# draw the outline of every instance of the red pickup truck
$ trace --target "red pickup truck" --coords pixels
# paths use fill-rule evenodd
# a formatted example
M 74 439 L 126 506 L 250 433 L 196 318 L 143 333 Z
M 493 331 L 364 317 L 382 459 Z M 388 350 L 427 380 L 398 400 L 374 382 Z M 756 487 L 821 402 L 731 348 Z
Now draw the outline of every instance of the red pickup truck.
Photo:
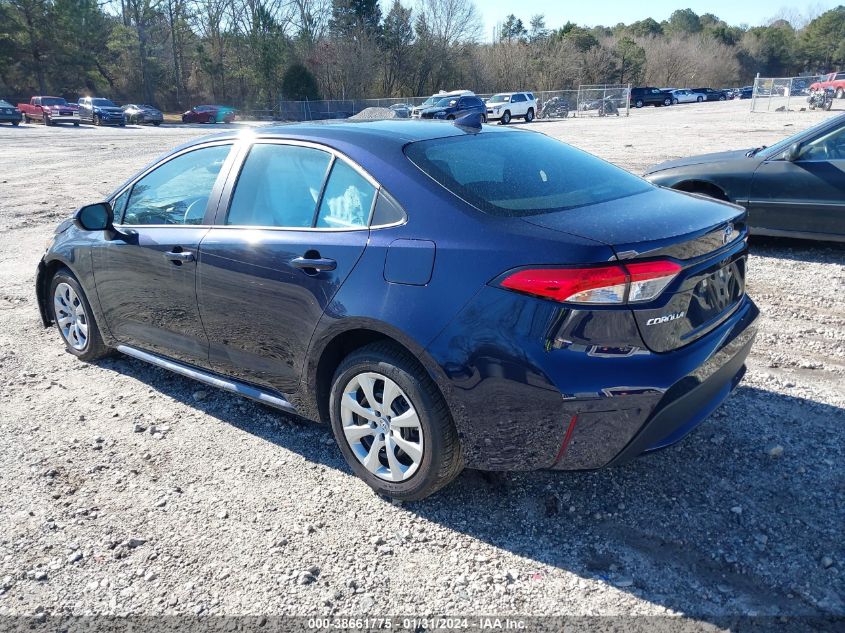
M 26 123 L 30 123 L 35 120 L 41 121 L 47 126 L 62 122 L 72 122 L 75 126 L 79 126 L 78 106 L 74 104 L 69 104 L 64 98 L 48 96 L 33 96 L 28 104 L 22 103 L 18 105 Z
M 809 88 L 811 90 L 831 88 L 835 91 L 836 98 L 841 98 L 845 97 L 845 72 L 834 72 L 823 76 L 816 82 L 812 83 Z

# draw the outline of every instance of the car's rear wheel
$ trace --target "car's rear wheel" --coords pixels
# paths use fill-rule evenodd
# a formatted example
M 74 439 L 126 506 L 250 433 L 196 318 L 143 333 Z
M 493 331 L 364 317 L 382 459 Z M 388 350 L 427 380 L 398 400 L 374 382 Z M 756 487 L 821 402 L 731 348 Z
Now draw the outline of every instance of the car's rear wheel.
M 637 108 L 641 108 L 644 106 L 644 102 L 640 99 L 637 99 L 635 102 L 635 107 Z
M 533 108 L 529 108 L 527 114 L 526 112 L 525 121 L 529 123 L 533 121 L 535 116 L 534 114 L 534 110 Z
M 12 124 L 14 126 L 18 126 L 20 123 L 20 121 L 13 121 Z
M 841 99 L 844 97 L 845 97 L 845 90 L 844 90 L 841 88 L 839 88 L 836 93 L 836 98 Z
M 53 317 L 62 338 L 66 345 L 67 351 L 85 361 L 92 361 L 107 355 L 112 351 L 104 344 L 90 306 L 84 292 L 75 277 L 67 269 L 60 269 L 51 280 L 50 295 Z
M 677 105 L 679 102 L 680 101 L 676 98 L 672 98 L 674 99 L 672 101 L 673 105 Z
M 507 109 L 502 115 L 501 119 L 501 123 L 505 125 L 509 124 L 511 120 L 511 114 Z
M 355 473 L 377 492 L 389 497 L 405 500 L 416 500 L 426 497 L 450 482 L 464 468 L 460 442 L 448 408 L 436 386 L 423 367 L 409 353 L 390 343 L 375 343 L 355 351 L 342 362 L 335 373 L 330 396 L 330 413 L 333 432 L 346 460 Z
M 667 106 L 671 106 L 672 104 L 672 100 L 668 97 L 664 99 L 663 104 L 663 105 Z
M 696 100 L 699 104 L 700 103 L 703 101 L 703 97 L 699 96 L 698 96 Z

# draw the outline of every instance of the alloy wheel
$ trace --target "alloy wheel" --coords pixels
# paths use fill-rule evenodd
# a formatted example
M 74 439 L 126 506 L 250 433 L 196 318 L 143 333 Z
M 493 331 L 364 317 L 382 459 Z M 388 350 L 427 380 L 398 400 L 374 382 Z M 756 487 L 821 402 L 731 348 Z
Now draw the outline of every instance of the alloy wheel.
M 422 426 L 416 410 L 410 399 L 397 383 L 384 375 L 374 372 L 363 372 L 353 377 L 344 388 L 340 404 L 342 428 L 346 441 L 358 461 L 371 473 L 381 479 L 392 482 L 405 481 L 414 475 L 420 467 L 424 453 L 424 439 Z
M 55 317 L 61 333 L 67 344 L 77 351 L 81 351 L 85 349 L 88 343 L 89 329 L 89 320 L 83 303 L 73 288 L 68 283 L 61 283 L 56 286 L 54 293 L 54 307 Z

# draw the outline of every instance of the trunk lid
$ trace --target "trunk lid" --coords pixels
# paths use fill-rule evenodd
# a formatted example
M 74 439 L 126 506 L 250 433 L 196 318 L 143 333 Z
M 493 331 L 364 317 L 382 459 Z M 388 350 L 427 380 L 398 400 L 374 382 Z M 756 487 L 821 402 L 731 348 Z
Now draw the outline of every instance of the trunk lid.
M 561 231 L 602 242 L 610 246 L 620 261 L 660 258 L 672 259 L 684 268 L 659 297 L 644 304 L 629 304 L 645 343 L 653 352 L 667 352 L 688 344 L 707 334 L 727 318 L 739 304 L 745 292 L 745 263 L 747 255 L 745 213 L 742 208 L 694 195 L 655 188 L 645 193 L 605 203 L 523 218 L 526 222 L 552 230 Z

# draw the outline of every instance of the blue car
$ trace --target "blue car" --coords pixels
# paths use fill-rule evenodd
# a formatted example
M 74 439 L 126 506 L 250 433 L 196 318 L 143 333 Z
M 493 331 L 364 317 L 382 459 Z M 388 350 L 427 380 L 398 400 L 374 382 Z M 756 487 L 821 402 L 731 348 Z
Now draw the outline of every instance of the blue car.
M 441 99 L 431 106 L 420 111 L 420 118 L 425 119 L 433 119 L 454 120 L 461 117 L 472 114 L 480 114 L 483 122 L 487 122 L 487 111 L 486 106 L 480 98 L 474 95 L 464 95 L 460 96 L 448 96 Z
M 300 416 L 329 422 L 349 467 L 380 494 L 404 500 L 421 499 L 449 483 L 465 466 L 489 470 L 590 469 L 622 464 L 639 455 L 677 442 L 715 409 L 739 383 L 756 330 L 757 308 L 745 294 L 746 213 L 735 205 L 662 189 L 544 134 L 476 125 L 464 119 L 456 122 L 392 121 L 293 125 L 220 135 L 183 145 L 142 170 L 102 202 L 84 206 L 58 228 L 38 267 L 36 289 L 43 326 L 57 325 L 67 351 L 85 362 L 118 352 Z

